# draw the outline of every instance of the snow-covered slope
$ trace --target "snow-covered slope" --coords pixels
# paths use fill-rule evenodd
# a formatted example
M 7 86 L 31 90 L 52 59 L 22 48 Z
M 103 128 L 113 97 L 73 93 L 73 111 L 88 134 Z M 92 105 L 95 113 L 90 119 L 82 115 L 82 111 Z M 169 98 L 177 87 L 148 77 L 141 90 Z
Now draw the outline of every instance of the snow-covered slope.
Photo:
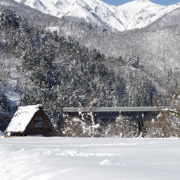
M 175 10 L 171 11 L 171 12 L 166 14 L 162 17 L 157 20 L 148 26 L 148 28 L 157 27 L 155 28 L 159 27 L 170 26 L 178 24 L 180 24 L 180 8 L 176 8 Z
M 169 6 L 163 6 L 153 3 L 148 0 L 136 0 L 117 7 L 112 5 L 109 5 L 99 0 L 13 0 L 19 3 L 22 3 L 26 5 L 36 9 L 44 13 L 52 15 L 61 18 L 64 16 L 72 16 L 86 19 L 86 21 L 95 23 L 101 25 L 105 25 L 111 27 L 112 29 L 116 29 L 120 31 L 128 30 L 137 28 L 141 28 L 145 27 L 155 21 L 159 18 L 170 12 L 175 9 L 180 7 L 180 4 L 177 4 Z
M 135 0 L 131 2 L 130 2 L 118 7 L 118 12 L 117 10 L 118 18 L 121 19 L 122 19 L 122 23 L 124 24 L 126 30 L 129 29 L 141 28 L 145 27 L 164 15 L 179 7 L 180 7 L 180 4 L 177 4 L 169 6 L 163 6 L 150 2 L 152 1 L 146 0 Z M 125 15 L 124 17 L 128 17 L 127 18 L 123 18 L 123 15 L 124 13 Z

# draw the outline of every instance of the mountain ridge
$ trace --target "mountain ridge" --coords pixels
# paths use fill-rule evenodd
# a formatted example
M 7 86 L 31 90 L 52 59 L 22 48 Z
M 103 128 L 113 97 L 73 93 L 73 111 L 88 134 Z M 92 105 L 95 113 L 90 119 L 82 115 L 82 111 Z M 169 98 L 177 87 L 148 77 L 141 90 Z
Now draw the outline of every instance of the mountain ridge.
M 148 0 L 136 0 L 127 3 L 120 6 L 115 6 L 107 4 L 105 2 L 98 0 L 58 0 L 47 0 L 49 1 L 41 0 L 13 0 L 26 5 L 36 9 L 46 14 L 49 14 L 61 18 L 65 16 L 71 16 L 80 18 L 84 18 L 88 22 L 92 22 L 104 26 L 104 24 L 108 26 L 113 30 L 123 31 L 128 30 L 139 28 L 140 29 L 145 27 L 152 23 L 166 14 L 170 12 L 175 9 L 180 7 L 180 3 L 174 5 L 166 6 L 159 5 L 152 2 Z

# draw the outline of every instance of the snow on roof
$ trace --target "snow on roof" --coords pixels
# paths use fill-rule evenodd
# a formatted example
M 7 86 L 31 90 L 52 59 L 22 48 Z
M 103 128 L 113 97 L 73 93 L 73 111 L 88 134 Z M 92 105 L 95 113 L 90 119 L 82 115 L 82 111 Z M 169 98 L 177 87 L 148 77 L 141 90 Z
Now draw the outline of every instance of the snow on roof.
M 16 112 L 9 125 L 7 129 L 6 128 L 6 133 L 13 132 L 17 132 L 19 133 L 24 132 L 27 126 L 30 122 L 34 115 L 39 109 L 39 107 L 42 107 L 42 105 L 33 105 L 29 106 L 20 106 Z

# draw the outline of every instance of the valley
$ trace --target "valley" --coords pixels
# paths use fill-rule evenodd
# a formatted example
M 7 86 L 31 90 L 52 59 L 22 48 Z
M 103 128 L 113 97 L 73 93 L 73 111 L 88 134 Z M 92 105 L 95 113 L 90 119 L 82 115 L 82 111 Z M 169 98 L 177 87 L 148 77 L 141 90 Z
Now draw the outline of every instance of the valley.
M 60 130 L 63 117 L 62 107 L 129 107 L 168 106 L 178 109 L 173 103 L 172 97 L 177 97 L 177 102 L 180 89 L 179 38 L 180 27 L 178 19 L 179 15 L 179 3 L 171 6 L 161 6 L 148 1 L 136 0 L 117 7 L 110 5 L 98 0 L 78 1 L 46 1 L 42 2 L 38 0 L 33 1 L 29 0 L 26 1 L 0 0 L 0 61 L 1 65 L 0 90 L 0 112 L 1 116 L 0 121 L 0 130 L 4 131 L 13 115 L 19 105 L 43 104 L 52 121 Z M 178 117 L 174 123 L 179 127 Z M 74 13 L 78 10 L 79 13 Z

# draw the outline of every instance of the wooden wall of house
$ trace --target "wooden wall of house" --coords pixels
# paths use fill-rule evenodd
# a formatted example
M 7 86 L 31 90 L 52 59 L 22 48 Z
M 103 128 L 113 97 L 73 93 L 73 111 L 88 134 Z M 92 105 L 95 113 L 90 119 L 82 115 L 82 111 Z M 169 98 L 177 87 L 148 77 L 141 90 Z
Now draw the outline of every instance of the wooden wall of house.
M 45 111 L 39 110 L 34 116 L 29 124 L 26 129 L 24 134 L 27 135 L 35 135 L 40 134 L 44 136 L 55 136 L 58 134 L 55 131 L 55 130 L 48 117 L 44 112 Z

